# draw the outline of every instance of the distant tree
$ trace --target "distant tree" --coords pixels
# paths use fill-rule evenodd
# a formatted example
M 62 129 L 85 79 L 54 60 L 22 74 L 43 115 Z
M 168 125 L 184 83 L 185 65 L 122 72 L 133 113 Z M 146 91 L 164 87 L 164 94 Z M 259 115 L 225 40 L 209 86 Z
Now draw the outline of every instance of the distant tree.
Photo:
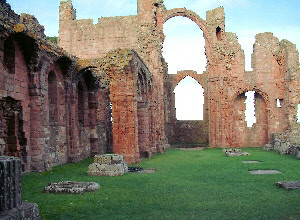
M 57 44 L 57 40 L 59 38 L 55 36 L 53 37 L 48 37 L 47 35 L 47 40 L 53 42 L 51 43 Z

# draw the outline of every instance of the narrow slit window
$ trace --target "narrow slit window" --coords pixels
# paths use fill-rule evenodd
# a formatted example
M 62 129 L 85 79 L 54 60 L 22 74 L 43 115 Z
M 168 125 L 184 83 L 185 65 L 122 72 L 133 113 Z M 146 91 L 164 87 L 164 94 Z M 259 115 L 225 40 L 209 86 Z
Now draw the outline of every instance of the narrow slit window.
M 282 106 L 283 99 L 277 99 L 276 102 L 276 106 L 279 108 L 283 107 Z
M 300 124 L 300 104 L 298 104 L 297 115 L 297 123 Z
M 221 28 L 218 26 L 216 29 L 216 36 L 218 41 L 222 40 L 221 39 Z
M 255 92 L 253 91 L 249 91 L 245 93 L 246 98 L 247 97 L 245 102 L 246 106 L 245 115 L 245 120 L 247 123 L 247 127 L 253 127 L 253 123 L 254 124 L 256 123 L 255 106 Z

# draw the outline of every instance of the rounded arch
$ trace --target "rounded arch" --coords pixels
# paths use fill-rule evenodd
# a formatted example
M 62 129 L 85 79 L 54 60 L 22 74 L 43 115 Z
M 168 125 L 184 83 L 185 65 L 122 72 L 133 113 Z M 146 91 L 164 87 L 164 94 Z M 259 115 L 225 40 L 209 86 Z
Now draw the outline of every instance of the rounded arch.
M 73 63 L 73 62 L 69 57 L 65 56 L 62 56 L 58 58 L 55 62 L 59 67 L 61 70 L 62 74 L 64 77 L 68 77 L 69 75 L 69 70 L 71 66 Z
M 72 75 L 72 82 L 78 84 L 79 81 L 83 79 L 86 86 L 89 91 L 95 90 L 99 88 L 100 86 L 100 81 L 99 77 L 102 78 L 100 77 L 102 76 L 97 76 L 97 68 L 92 66 L 88 66 L 76 72 Z
M 270 102 L 268 94 L 262 90 L 254 86 L 245 86 L 234 93 L 230 100 L 229 115 L 231 115 L 230 123 L 231 131 L 230 139 L 229 143 L 234 147 L 254 147 L 252 146 L 263 147 L 265 143 L 269 143 L 270 134 L 269 133 Z M 255 92 L 253 101 L 254 107 L 254 116 L 250 114 L 245 113 L 247 112 L 246 96 L 243 95 L 250 91 Z M 253 116 L 256 118 L 252 122 Z M 250 121 L 247 121 L 247 117 L 249 117 Z M 248 107 L 251 113 L 251 107 Z M 240 113 L 243 112 L 243 114 Z
M 270 105 L 269 101 L 270 103 L 269 96 L 268 97 L 267 93 L 260 89 L 256 87 L 252 86 L 247 86 L 249 87 L 245 87 L 240 89 L 236 91 L 230 100 L 230 103 L 233 104 L 233 103 L 238 97 L 239 96 L 247 92 L 248 91 L 254 91 L 259 94 L 259 95 L 263 97 L 263 98 L 266 103 L 268 109 Z
M 170 19 L 177 16 L 186 17 L 188 18 L 197 24 L 199 28 L 203 31 L 204 35 L 204 37 L 208 42 L 210 46 L 211 42 L 212 42 L 211 37 L 207 29 L 205 20 L 204 20 L 196 13 L 190 10 L 188 10 L 185 8 L 174 8 L 176 9 L 167 10 L 163 17 L 163 24 Z

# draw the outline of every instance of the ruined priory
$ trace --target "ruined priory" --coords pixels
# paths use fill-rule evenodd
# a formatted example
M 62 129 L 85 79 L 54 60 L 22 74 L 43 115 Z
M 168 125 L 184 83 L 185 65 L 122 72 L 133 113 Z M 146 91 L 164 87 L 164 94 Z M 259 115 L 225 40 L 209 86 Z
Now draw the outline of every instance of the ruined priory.
M 61 0 L 59 11 L 59 29 L 58 46 L 46 40 L 43 28 L 34 16 L 26 14 L 17 15 L 4 0 L 0 0 L 0 155 L 21 157 L 23 171 L 46 171 L 59 164 L 79 161 L 90 156 L 111 152 L 122 154 L 127 162 L 134 163 L 164 150 L 170 143 L 191 143 L 204 144 L 210 147 L 262 147 L 266 144 L 275 144 L 276 140 L 288 147 L 299 144 L 299 126 L 297 122 L 297 109 L 300 99 L 300 83 L 299 54 L 295 45 L 287 40 L 280 41 L 271 33 L 261 33 L 256 35 L 252 57 L 252 71 L 245 71 L 245 61 L 244 54 L 235 34 L 226 32 L 224 11 L 222 7 L 207 11 L 205 20 L 194 12 L 183 8 L 166 10 L 163 0 L 137 0 L 137 15 L 118 17 L 102 17 L 95 25 L 91 19 L 77 20 L 71 0 Z M 207 63 L 206 71 L 201 74 L 191 71 L 180 71 L 176 74 L 168 74 L 167 64 L 162 55 L 162 47 L 164 40 L 163 26 L 166 21 L 175 16 L 187 17 L 197 24 L 204 34 Z M 192 76 L 204 89 L 204 119 L 200 121 L 176 121 L 174 88 L 185 76 Z M 245 125 L 245 95 L 246 91 L 255 91 L 256 124 L 249 128 Z

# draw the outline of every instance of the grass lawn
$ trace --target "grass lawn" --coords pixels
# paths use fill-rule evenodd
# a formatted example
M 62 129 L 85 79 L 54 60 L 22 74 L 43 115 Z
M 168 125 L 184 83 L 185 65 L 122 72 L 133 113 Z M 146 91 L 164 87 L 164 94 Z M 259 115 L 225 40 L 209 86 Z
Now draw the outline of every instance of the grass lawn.
M 28 173 L 23 178 L 23 200 L 33 202 L 38 204 L 42 218 L 51 220 L 58 219 L 79 219 L 83 220 L 94 219 L 206 219 L 295 219 L 300 220 L 300 190 L 287 191 L 274 185 L 279 181 L 300 180 L 300 161 L 289 155 L 280 155 L 272 151 L 265 152 L 260 148 L 247 148 L 242 150 L 249 152 L 251 156 L 237 157 L 225 157 L 221 149 L 205 149 L 201 151 L 182 151 L 175 149 L 167 150 L 165 154 L 159 154 L 149 159 L 144 159 L 138 166 L 145 168 L 153 168 L 158 171 L 150 174 L 134 173 L 129 173 L 119 177 L 87 176 L 87 166 L 94 161 L 91 157 L 80 163 L 60 166 L 56 167 L 51 171 L 43 173 Z M 100 183 L 100 189 L 93 193 L 87 193 L 80 195 L 56 194 L 46 194 L 42 193 L 44 187 L 50 182 L 58 182 L 61 181 L 91 181 Z M 264 175 L 252 175 L 247 171 L 254 169 L 276 169 L 282 172 L 281 174 Z M 259 160 L 264 162 L 257 164 L 243 164 L 242 160 Z

